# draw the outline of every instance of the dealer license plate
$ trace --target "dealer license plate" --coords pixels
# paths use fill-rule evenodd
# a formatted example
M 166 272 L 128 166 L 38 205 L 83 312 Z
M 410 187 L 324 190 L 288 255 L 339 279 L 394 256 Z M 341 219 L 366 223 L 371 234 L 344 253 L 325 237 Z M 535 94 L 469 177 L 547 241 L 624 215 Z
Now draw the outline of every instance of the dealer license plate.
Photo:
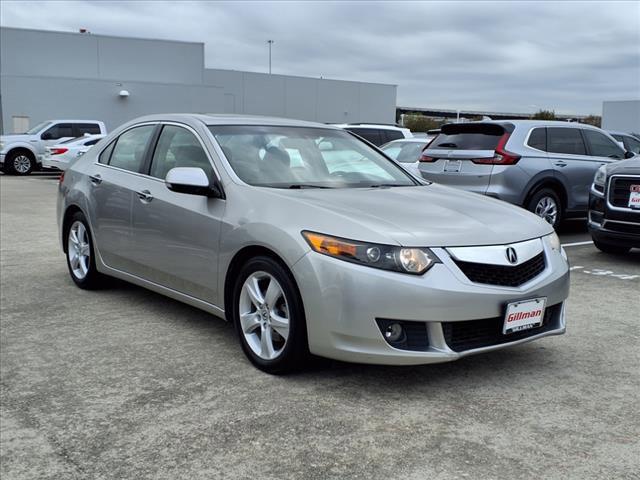
M 444 166 L 443 171 L 446 172 L 454 173 L 458 173 L 460 172 L 462 163 L 461 160 L 446 160 Z
M 628 205 L 629 208 L 636 209 L 640 209 L 640 185 L 631 185 L 630 188 L 630 195 Z
M 508 334 L 531 329 L 541 326 L 543 322 L 547 298 L 543 297 L 534 299 L 512 303 L 508 303 L 503 326 L 503 334 Z

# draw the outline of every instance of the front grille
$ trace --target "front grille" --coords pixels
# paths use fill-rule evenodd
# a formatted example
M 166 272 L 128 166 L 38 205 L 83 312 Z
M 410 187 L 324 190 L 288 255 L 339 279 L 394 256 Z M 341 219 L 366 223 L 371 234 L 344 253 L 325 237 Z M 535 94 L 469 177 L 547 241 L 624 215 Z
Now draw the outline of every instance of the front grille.
M 621 222 L 611 221 L 605 221 L 604 228 L 608 230 L 622 233 L 626 233 L 631 234 L 640 235 L 640 224 L 625 223 Z
M 640 184 L 640 177 L 612 177 L 609 189 L 609 200 L 610 204 L 616 207 L 627 208 L 629 204 L 630 190 L 631 185 L 636 185 Z
M 489 319 L 442 323 L 443 333 L 447 344 L 453 351 L 458 352 L 511 342 L 530 337 L 559 327 L 559 317 L 562 304 L 558 304 L 546 309 L 542 325 L 532 329 L 506 334 L 502 333 L 504 317 L 498 317 Z
M 522 264 L 515 266 L 507 266 L 476 263 L 454 260 L 456 264 L 471 282 L 502 286 L 517 287 L 529 281 L 544 271 L 546 265 L 544 251 Z

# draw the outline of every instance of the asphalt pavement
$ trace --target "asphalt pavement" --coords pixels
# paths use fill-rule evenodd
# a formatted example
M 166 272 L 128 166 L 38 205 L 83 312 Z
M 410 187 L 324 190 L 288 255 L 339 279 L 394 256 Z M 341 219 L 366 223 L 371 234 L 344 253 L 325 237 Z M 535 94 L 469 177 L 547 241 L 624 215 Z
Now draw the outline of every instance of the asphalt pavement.
M 366 366 L 319 360 L 303 373 L 282 377 L 269 376 L 253 368 L 244 357 L 230 325 L 206 313 L 121 281 L 102 291 L 81 291 L 70 281 L 57 236 L 55 214 L 57 180 L 49 174 L 23 178 L 0 176 L 0 476 L 2 480 L 41 479 L 457 479 L 640 479 L 640 250 L 619 258 L 598 252 L 591 243 L 567 247 L 572 269 L 567 334 L 447 364 L 413 367 Z M 567 223 L 560 233 L 564 244 L 589 242 L 584 221 Z

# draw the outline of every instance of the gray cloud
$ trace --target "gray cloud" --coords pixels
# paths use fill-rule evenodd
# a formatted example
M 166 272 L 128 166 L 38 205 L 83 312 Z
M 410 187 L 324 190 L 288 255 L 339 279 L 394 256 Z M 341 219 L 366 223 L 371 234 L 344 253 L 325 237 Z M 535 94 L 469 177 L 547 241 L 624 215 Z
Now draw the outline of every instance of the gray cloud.
M 472 2 L 175 2 L 137 1 L 131 2 L 91 1 L 3 1 L 0 5 L 0 19 L 3 26 L 72 31 L 85 27 L 97 34 L 158 38 L 204 42 L 206 67 L 258 71 L 267 70 L 267 39 L 275 40 L 273 51 L 274 73 L 398 84 L 399 105 L 523 112 L 547 107 L 561 113 L 600 114 L 603 100 L 640 98 L 640 2 Z

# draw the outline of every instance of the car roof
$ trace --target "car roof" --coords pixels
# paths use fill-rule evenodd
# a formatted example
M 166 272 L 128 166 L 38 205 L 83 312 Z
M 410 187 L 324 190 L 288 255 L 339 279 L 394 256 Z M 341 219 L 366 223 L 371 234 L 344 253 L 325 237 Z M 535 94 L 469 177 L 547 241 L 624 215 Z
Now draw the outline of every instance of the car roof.
M 171 121 L 188 123 L 195 122 L 199 122 L 208 125 L 252 125 L 293 126 L 337 129 L 329 125 L 314 122 L 276 117 L 255 115 L 210 114 L 169 113 L 167 114 L 155 114 L 137 118 L 129 123 L 134 123 L 160 121 Z
M 383 145 L 383 146 L 391 144 L 404 143 L 416 143 L 425 144 L 427 143 L 431 140 L 425 137 L 413 137 L 411 138 L 405 138 L 397 139 L 390 141 Z
M 630 133 L 626 132 L 619 131 L 607 130 L 608 133 L 614 135 L 626 136 L 628 137 L 635 138 Z
M 353 123 L 348 124 L 331 124 L 334 126 L 341 128 L 366 128 L 386 130 L 409 130 L 405 127 L 401 127 L 396 125 L 382 124 Z
M 478 122 L 466 122 L 469 123 L 488 123 L 504 125 L 509 124 L 519 127 L 542 127 L 540 126 L 561 127 L 586 128 L 600 130 L 600 128 L 587 124 L 576 122 L 570 122 L 554 120 L 523 120 L 516 119 L 512 120 L 490 120 Z

